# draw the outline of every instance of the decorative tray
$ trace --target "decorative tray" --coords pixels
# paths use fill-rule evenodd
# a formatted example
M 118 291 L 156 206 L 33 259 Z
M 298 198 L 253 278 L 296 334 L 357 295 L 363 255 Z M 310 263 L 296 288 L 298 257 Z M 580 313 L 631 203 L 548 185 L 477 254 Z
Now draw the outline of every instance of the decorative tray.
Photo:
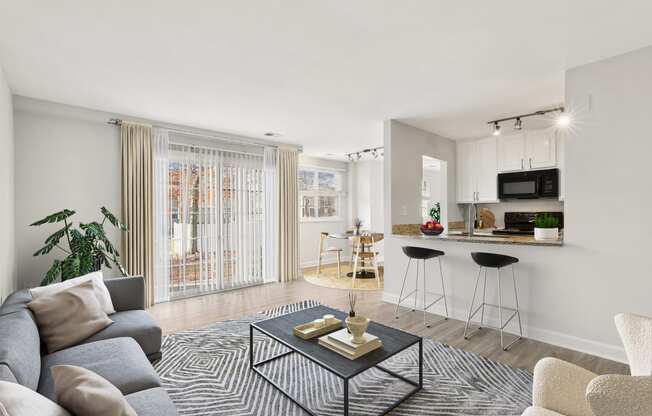
M 329 324 L 324 325 L 323 327 L 317 328 L 313 327 L 313 322 L 302 324 L 294 327 L 293 330 L 294 335 L 306 340 L 314 338 L 335 330 L 340 329 L 342 324 L 342 320 L 335 318 L 333 322 Z

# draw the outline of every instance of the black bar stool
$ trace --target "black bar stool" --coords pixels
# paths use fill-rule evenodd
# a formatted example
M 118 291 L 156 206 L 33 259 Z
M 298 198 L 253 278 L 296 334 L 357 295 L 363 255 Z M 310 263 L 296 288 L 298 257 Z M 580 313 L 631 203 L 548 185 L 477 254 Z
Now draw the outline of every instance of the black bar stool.
M 491 253 L 473 252 L 471 255 L 474 261 L 480 266 L 476 280 L 474 292 L 464 332 L 464 338 L 468 339 L 484 326 L 484 314 L 485 306 L 490 306 L 498 308 L 500 326 L 496 329 L 500 331 L 501 346 L 503 350 L 507 351 L 513 344 L 522 339 L 522 328 L 518 300 L 516 281 L 514 269 L 514 264 L 520 260 L 510 256 Z M 500 273 L 500 269 L 507 266 L 511 267 L 516 309 L 502 306 L 502 297 Z M 487 268 L 495 268 L 497 271 L 498 294 L 499 304 L 497 305 L 486 303 L 486 288 Z M 519 327 L 519 336 L 506 346 L 504 345 L 503 330 L 516 315 Z M 475 299 L 481 273 L 484 267 L 484 273 L 483 294 L 482 303 L 474 310 Z M 482 311 L 480 325 L 476 330 L 467 334 L 472 319 L 480 310 Z M 511 316 L 503 323 L 502 309 L 506 309 L 513 312 Z
M 413 291 L 403 296 L 409 270 L 412 259 L 423 260 L 423 317 L 425 326 L 430 327 L 426 319 L 426 313 L 428 309 L 438 302 L 443 299 L 445 308 L 446 316 L 444 319 L 448 319 L 448 312 L 445 292 L 443 275 L 440 257 L 446 254 L 442 251 L 420 247 L 404 246 L 402 248 L 405 255 L 409 258 L 401 290 L 395 312 L 395 318 L 399 319 L 399 308 L 402 302 L 414 294 L 414 307 L 412 311 L 416 310 L 418 295 L 419 271 L 418 262 L 417 265 L 415 287 Z M 426 306 L 426 282 L 425 267 L 427 259 L 437 258 L 439 265 L 442 290 L 442 294 L 432 293 L 433 295 L 438 296 L 433 302 Z

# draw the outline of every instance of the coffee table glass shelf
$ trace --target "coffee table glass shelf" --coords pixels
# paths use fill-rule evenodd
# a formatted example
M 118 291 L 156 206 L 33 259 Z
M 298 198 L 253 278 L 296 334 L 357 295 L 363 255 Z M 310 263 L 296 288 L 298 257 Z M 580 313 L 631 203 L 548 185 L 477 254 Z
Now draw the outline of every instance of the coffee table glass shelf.
M 349 383 L 351 379 L 364 372 L 373 368 L 380 370 L 408 384 L 412 387 L 405 395 L 391 404 L 381 415 L 385 415 L 421 389 L 423 385 L 423 343 L 421 337 L 374 322 L 370 323 L 367 332 L 378 337 L 382 342 L 382 347 L 368 353 L 354 360 L 349 359 L 320 345 L 317 338 L 305 340 L 293 335 L 293 328 L 303 323 L 310 322 L 327 314 L 333 314 L 337 319 L 345 320 L 346 316 L 343 312 L 324 306 L 318 306 L 250 324 L 250 368 L 263 378 L 310 415 L 317 416 L 315 413 L 285 390 L 261 370 L 264 365 L 287 355 L 296 353 L 309 360 L 341 379 L 343 383 L 343 412 L 344 416 L 349 416 Z M 418 344 L 418 381 L 412 380 L 382 366 L 382 362 Z M 288 351 L 257 362 L 254 361 L 254 330 L 259 332 L 288 348 Z

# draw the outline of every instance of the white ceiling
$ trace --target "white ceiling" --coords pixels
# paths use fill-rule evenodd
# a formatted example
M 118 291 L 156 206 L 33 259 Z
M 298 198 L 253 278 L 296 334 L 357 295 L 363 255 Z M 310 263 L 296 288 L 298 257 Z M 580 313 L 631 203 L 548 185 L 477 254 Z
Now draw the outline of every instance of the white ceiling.
M 0 0 L 0 59 L 15 94 L 180 124 L 262 137 L 266 131 L 281 133 L 275 140 L 303 144 L 306 153 L 314 155 L 341 154 L 382 143 L 382 121 L 393 117 L 453 139 L 485 135 L 488 119 L 539 109 L 563 102 L 564 69 L 652 44 L 652 1 L 573 0 L 527 1 L 374 0 L 324 1 L 286 0 L 239 1 L 195 0 L 188 1 Z

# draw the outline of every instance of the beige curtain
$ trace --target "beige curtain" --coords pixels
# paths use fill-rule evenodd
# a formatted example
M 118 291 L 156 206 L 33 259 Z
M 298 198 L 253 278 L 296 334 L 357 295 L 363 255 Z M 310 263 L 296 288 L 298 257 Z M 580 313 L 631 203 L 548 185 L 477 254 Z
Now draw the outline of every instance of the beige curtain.
M 121 128 L 122 174 L 122 219 L 130 230 L 123 234 L 123 246 L 125 267 L 130 275 L 143 275 L 145 280 L 145 304 L 150 307 L 154 302 L 153 262 L 154 254 L 153 231 L 154 224 L 153 205 L 153 164 L 152 127 L 148 125 L 127 122 L 123 122 Z
M 299 279 L 299 234 L 298 230 L 299 218 L 298 208 L 299 204 L 298 197 L 298 167 L 298 154 L 296 150 L 283 149 L 279 148 L 277 169 L 278 175 L 279 237 L 278 241 L 279 263 L 279 278 L 282 283 Z

